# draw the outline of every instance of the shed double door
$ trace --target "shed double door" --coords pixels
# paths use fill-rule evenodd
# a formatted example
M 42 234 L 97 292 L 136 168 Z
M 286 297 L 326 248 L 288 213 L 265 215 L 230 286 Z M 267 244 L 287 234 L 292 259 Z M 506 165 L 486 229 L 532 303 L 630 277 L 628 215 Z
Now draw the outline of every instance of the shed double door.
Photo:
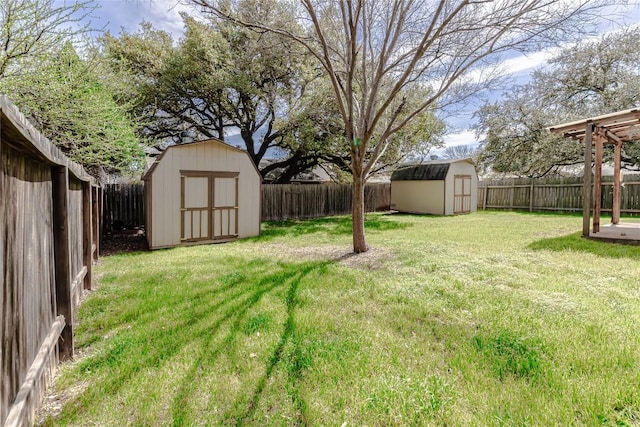
M 237 238 L 238 234 L 238 173 L 230 172 L 215 172 L 181 171 L 181 241 L 195 241 Z
M 469 213 L 471 210 L 471 175 L 454 175 L 454 214 Z

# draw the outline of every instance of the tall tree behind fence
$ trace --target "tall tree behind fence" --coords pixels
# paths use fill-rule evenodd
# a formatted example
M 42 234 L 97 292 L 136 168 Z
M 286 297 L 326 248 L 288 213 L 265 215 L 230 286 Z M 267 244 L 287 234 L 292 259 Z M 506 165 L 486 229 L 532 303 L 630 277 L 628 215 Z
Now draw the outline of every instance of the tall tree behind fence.
M 60 359 L 73 357 L 73 312 L 83 288 L 90 289 L 92 278 L 92 261 L 97 259 L 101 191 L 81 167 L 68 159 L 52 144 L 32 127 L 18 110 L 4 96 L 0 96 L 0 276 L 3 285 L 0 295 L 0 425 L 11 426 L 32 425 L 41 396 Z
M 487 180 L 479 182 L 478 193 L 478 209 L 503 209 L 516 210 L 570 212 L 582 211 L 583 187 L 583 177 L 573 177 L 571 178 L 555 178 L 533 179 L 523 178 L 515 179 Z M 635 174 L 624 176 L 621 198 L 621 212 L 633 215 L 640 214 L 640 175 Z M 612 206 L 613 177 L 603 177 L 602 188 L 602 212 L 611 212 Z
M 103 222 L 106 229 L 110 232 L 121 226 L 134 227 L 144 227 L 145 220 L 144 211 L 144 183 L 136 183 L 134 184 L 108 184 L 104 186 L 104 199 Z
M 323 184 L 311 185 L 289 184 L 274 184 L 262 186 L 262 221 L 313 218 L 351 213 L 352 192 L 350 184 Z M 390 184 L 385 183 L 381 184 L 368 184 L 365 188 L 365 212 L 386 210 L 390 209 Z

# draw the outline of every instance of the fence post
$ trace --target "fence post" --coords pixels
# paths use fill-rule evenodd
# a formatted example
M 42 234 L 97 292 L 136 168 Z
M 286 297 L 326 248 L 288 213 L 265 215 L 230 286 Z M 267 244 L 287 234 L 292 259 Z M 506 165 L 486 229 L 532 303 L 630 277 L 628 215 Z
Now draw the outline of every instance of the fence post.
M 74 348 L 73 337 L 73 304 L 71 292 L 70 248 L 68 206 L 69 180 L 67 167 L 52 167 L 53 216 L 53 231 L 54 245 L 56 306 L 57 314 L 65 317 L 65 326 L 60 336 L 59 343 L 60 360 L 67 360 L 73 357 Z
M 486 210 L 486 206 L 488 197 L 489 186 L 487 185 L 486 184 L 484 188 L 483 207 L 482 205 L 483 210 Z
M 534 183 L 535 181 L 533 177 L 531 178 L 530 191 L 529 211 L 532 212 L 533 212 L 534 200 Z
M 82 183 L 82 196 L 83 200 L 82 207 L 82 213 L 83 223 L 82 227 L 83 237 L 83 262 L 87 269 L 84 279 L 83 288 L 89 290 L 92 288 L 92 275 L 93 253 L 92 249 L 93 241 L 92 233 L 93 229 L 92 218 L 93 220 L 92 209 L 92 186 L 91 181 Z
M 105 227 L 107 221 L 104 220 L 104 193 L 103 189 L 99 188 L 98 191 L 98 216 L 102 219 L 99 224 L 100 228 L 100 231 L 98 239 L 98 254 L 99 256 L 100 243 L 103 239 L 106 233 Z
M 510 189 L 510 193 L 509 206 L 512 211 L 514 208 L 514 200 L 515 184 L 513 181 Z
M 100 231 L 100 225 L 102 221 L 99 210 L 99 204 L 98 202 L 100 189 L 96 186 L 92 188 L 92 198 L 91 202 L 92 206 L 92 252 L 93 260 L 97 262 L 98 258 L 99 249 Z

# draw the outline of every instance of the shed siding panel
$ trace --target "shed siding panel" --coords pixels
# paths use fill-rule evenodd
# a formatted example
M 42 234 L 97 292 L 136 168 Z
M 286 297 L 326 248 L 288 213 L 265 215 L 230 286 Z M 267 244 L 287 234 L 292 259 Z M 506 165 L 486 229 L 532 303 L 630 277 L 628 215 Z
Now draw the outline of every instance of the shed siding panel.
M 164 216 L 164 220 L 162 224 L 165 232 L 165 241 L 161 243 L 163 246 L 170 245 L 176 245 L 180 243 L 180 206 L 181 194 L 180 165 L 184 160 L 184 154 L 183 150 L 173 150 L 171 161 L 167 163 L 163 179 L 165 190 L 162 196 L 166 199 L 163 204 Z
M 454 188 L 455 184 L 454 179 L 455 175 L 471 175 L 471 212 L 477 211 L 477 181 L 478 183 L 477 173 L 473 164 L 466 162 L 455 162 L 457 163 L 452 163 L 445 181 L 446 191 L 447 194 L 445 206 L 445 215 L 454 215 Z
M 454 176 L 462 173 L 458 163 L 453 163 L 450 167 L 447 175 L 444 182 L 444 193 L 443 200 L 444 210 L 443 215 L 453 215 L 454 211 L 454 195 L 455 187 Z
M 443 181 L 393 181 L 391 184 L 391 202 L 392 208 L 402 212 L 415 213 L 423 213 L 441 215 L 444 213 L 444 190 Z
M 152 183 L 151 178 L 144 183 L 144 191 L 145 225 L 145 231 L 147 242 L 149 248 L 153 247 L 153 232 L 152 225 L 153 223 L 152 214 L 153 216 L 151 203 L 152 199 Z
M 471 177 L 471 207 L 470 211 L 472 212 L 476 212 L 477 211 L 478 201 L 478 178 L 477 173 L 475 169 L 475 167 L 472 168 Z
M 238 199 L 239 211 L 238 232 L 240 238 L 245 237 L 258 235 L 260 230 L 260 202 L 261 198 L 260 189 L 261 184 L 260 179 L 248 157 L 241 165 L 240 172 L 240 178 L 238 184 L 239 201 Z
M 179 172 L 175 165 L 181 160 L 180 150 L 170 150 L 165 156 L 154 172 L 152 190 L 153 194 L 152 209 L 155 217 L 153 227 L 154 237 L 153 239 L 154 247 L 161 247 L 179 244 L 180 240 L 180 193 L 181 193 Z

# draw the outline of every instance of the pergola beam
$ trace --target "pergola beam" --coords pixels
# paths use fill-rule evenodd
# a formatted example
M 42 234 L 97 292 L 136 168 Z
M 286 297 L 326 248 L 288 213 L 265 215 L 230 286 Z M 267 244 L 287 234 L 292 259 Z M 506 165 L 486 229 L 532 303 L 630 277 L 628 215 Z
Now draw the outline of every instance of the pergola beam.
M 605 139 L 607 143 L 616 144 L 620 144 L 623 142 L 621 138 L 607 129 L 605 128 L 599 127 L 595 127 L 595 131 L 594 132 L 595 134 L 600 136 Z
M 566 134 L 576 130 L 584 132 L 586 125 L 592 123 L 601 126 L 608 126 L 620 124 L 631 121 L 633 123 L 637 122 L 640 118 L 640 109 L 636 108 L 590 118 L 553 126 L 548 128 L 552 133 Z

